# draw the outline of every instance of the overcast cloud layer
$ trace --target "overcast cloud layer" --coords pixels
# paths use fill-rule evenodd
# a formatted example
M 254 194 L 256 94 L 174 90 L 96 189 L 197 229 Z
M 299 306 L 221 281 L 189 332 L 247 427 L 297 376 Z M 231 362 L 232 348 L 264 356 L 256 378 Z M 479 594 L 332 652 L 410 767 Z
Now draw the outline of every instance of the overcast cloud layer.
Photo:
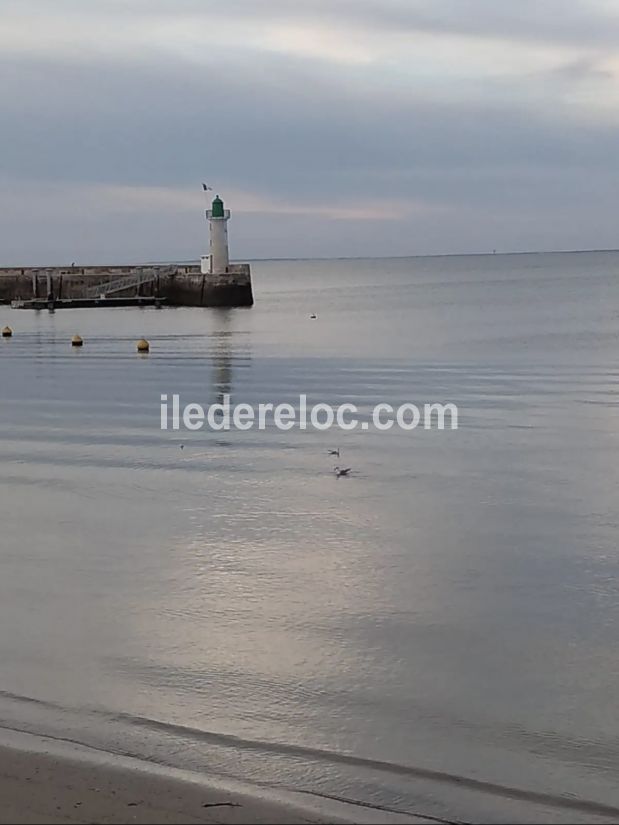
M 0 0 L 0 264 L 196 259 L 207 244 L 202 180 L 219 190 L 234 213 L 230 229 L 234 257 L 341 256 L 394 255 L 546 249 L 619 247 L 619 2 L 611 0 L 197 0 Z

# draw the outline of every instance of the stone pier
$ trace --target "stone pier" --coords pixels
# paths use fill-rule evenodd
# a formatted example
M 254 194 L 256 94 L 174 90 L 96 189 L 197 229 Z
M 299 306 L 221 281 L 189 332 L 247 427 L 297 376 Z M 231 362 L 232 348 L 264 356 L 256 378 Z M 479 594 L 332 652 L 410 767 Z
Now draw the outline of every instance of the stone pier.
M 102 296 L 118 298 L 143 296 L 163 298 L 167 306 L 236 307 L 245 307 L 253 305 L 253 297 L 250 264 L 230 264 L 225 274 L 202 273 L 199 265 L 157 265 L 38 267 L 0 267 L 0 304 L 33 299 L 47 299 L 51 290 L 54 300 L 98 297 Z

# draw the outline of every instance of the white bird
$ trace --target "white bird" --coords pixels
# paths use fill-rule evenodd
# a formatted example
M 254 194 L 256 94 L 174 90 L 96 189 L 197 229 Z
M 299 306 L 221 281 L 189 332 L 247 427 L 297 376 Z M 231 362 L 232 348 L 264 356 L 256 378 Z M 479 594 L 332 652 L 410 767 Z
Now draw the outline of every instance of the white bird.
M 342 477 L 348 476 L 351 471 L 351 468 L 346 468 L 342 469 L 339 467 L 335 467 L 334 470 L 335 473 L 337 478 Z

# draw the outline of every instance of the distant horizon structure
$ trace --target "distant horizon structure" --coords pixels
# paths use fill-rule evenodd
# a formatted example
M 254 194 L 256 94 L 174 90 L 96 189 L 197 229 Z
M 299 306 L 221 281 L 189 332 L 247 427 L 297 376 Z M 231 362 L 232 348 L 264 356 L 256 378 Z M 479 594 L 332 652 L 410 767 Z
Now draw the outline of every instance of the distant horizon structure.
M 229 272 L 229 251 L 227 227 L 227 223 L 230 218 L 230 210 L 224 208 L 224 202 L 217 194 L 212 203 L 210 210 L 206 210 L 206 216 L 210 226 L 210 254 L 201 256 L 201 274 L 223 275 Z

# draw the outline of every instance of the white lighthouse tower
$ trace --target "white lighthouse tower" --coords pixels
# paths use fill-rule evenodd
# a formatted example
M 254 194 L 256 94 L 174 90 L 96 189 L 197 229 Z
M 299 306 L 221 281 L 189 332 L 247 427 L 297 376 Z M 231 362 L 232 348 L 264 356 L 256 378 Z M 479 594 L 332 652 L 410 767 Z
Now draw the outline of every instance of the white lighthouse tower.
M 210 255 L 201 256 L 201 274 L 226 274 L 229 270 L 229 255 L 227 229 L 227 223 L 230 217 L 230 210 L 224 208 L 223 200 L 217 195 L 213 201 L 211 209 L 205 212 L 210 225 Z

